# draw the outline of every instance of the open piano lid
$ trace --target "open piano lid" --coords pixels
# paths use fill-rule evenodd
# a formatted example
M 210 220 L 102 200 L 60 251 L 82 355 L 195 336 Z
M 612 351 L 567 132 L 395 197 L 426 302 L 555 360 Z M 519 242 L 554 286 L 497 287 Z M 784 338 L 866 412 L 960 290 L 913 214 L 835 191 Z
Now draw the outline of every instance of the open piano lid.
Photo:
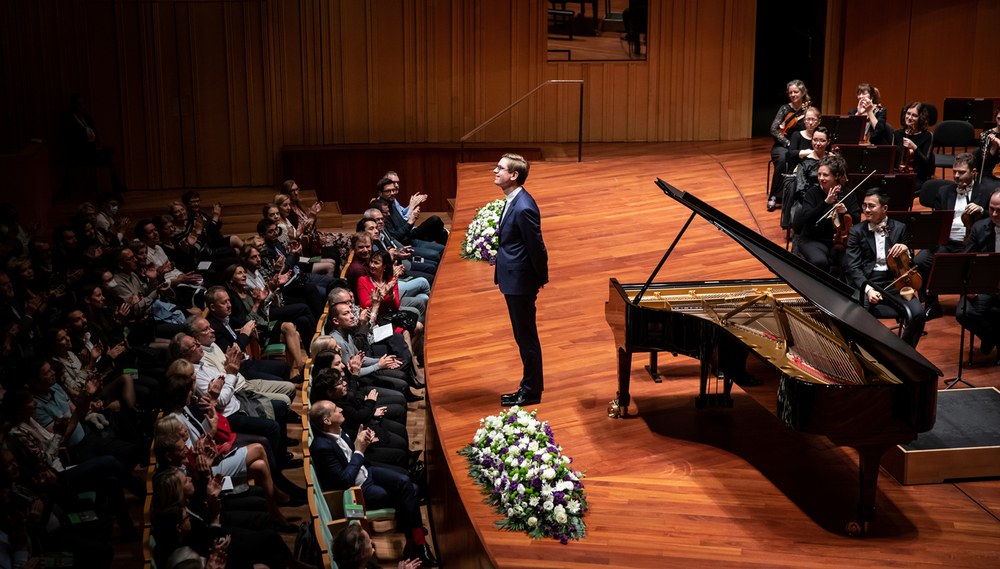
M 790 253 L 699 199 L 658 179 L 657 184 L 665 194 L 681 203 L 726 233 L 793 289 L 833 319 L 846 340 L 857 343 L 903 381 L 934 381 L 943 374 L 938 368 L 887 328 L 855 300 L 857 293 L 853 288 Z

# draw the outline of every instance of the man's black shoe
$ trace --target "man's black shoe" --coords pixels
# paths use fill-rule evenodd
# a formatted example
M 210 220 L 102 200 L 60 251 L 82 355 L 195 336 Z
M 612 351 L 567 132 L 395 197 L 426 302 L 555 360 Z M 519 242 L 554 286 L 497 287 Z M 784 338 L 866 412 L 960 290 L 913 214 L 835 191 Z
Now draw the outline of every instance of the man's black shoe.
M 286 417 L 286 423 L 298 423 L 300 424 L 302 420 L 301 415 L 294 411 L 290 409 L 288 409 Z
M 512 393 L 504 394 L 500 397 L 502 401 L 507 400 L 512 400 L 517 398 L 521 396 L 525 392 L 523 388 L 519 388 L 518 390 Z
M 414 394 L 409 388 L 403 392 L 406 402 L 414 402 L 423 401 L 425 397 Z
M 416 558 L 420 560 L 423 567 L 439 567 L 439 563 L 433 555 L 428 544 L 425 543 L 420 545 L 414 545 L 411 547 L 404 548 L 404 559 L 411 559 Z
M 993 340 L 981 340 L 980 350 L 982 354 L 987 355 L 992 351 L 996 344 Z
M 295 384 L 302 384 L 304 380 L 304 378 L 302 374 L 301 373 L 291 378 L 290 381 Z
M 532 405 L 540 403 L 541 399 L 541 393 L 537 394 L 525 391 L 519 391 L 518 396 L 514 398 L 508 399 L 501 398 L 501 403 L 503 407 Z
M 298 439 L 291 438 L 286 436 L 284 441 L 286 446 L 287 447 L 294 447 L 299 446 L 300 442 Z
M 940 318 L 943 316 L 942 310 L 940 304 L 936 303 L 931 303 L 926 307 L 925 314 L 926 318 L 929 320 Z

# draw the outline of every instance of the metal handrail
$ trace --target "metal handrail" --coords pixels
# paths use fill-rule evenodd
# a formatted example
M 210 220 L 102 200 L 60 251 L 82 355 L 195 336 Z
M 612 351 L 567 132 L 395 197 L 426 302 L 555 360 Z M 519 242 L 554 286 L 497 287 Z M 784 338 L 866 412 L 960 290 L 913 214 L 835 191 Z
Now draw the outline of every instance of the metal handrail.
M 547 85 L 555 83 L 578 83 L 580 87 L 579 118 L 578 141 L 578 162 L 582 162 L 582 132 L 583 110 L 583 94 L 584 80 L 547 80 L 518 99 L 509 105 L 492 117 L 468 133 L 460 139 L 460 161 L 464 164 L 464 144 L 466 140 L 490 124 L 502 115 L 528 97 L 541 89 Z

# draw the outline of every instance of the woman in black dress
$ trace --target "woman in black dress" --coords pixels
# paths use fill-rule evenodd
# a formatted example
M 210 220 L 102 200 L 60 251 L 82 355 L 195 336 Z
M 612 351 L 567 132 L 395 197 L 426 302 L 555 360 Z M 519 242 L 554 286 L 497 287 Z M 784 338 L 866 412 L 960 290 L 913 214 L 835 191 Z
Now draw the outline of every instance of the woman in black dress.
M 861 216 L 859 201 L 853 193 L 838 203 L 850 189 L 841 187 L 846 178 L 846 164 L 843 158 L 837 155 L 826 155 L 818 161 L 816 182 L 806 190 L 802 212 L 801 237 L 799 248 L 802 257 L 822 270 L 827 271 L 843 266 L 846 251 L 835 246 L 834 237 L 836 229 L 832 218 L 825 215 L 833 208 L 841 219 L 850 217 L 852 225 L 860 222 Z
M 904 118 L 905 122 L 904 127 L 895 131 L 894 142 L 897 147 L 897 164 L 899 173 L 916 173 L 916 192 L 918 193 L 924 182 L 932 177 L 934 172 L 933 143 L 933 134 L 928 130 L 929 122 L 929 113 L 926 106 L 919 102 L 913 102 L 906 106 Z
M 805 113 L 805 109 L 810 106 L 811 99 L 803 82 L 799 80 L 792 80 L 786 86 L 786 92 L 790 102 L 780 107 L 771 125 L 770 132 L 775 141 L 774 145 L 771 150 L 771 157 L 775 167 L 770 186 L 768 204 L 768 210 L 773 211 L 776 206 L 778 195 L 782 187 L 781 180 L 786 168 L 786 158 L 790 142 L 788 138 L 793 132 L 803 129 L 802 119 Z

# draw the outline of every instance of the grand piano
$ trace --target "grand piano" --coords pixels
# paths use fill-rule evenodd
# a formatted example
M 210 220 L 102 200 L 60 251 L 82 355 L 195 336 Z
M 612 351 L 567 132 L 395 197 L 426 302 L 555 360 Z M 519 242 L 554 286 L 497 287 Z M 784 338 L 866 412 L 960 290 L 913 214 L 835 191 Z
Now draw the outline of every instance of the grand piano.
M 857 517 L 847 522 L 847 533 L 861 536 L 875 516 L 875 496 L 881 456 L 892 446 L 907 443 L 934 426 L 939 369 L 882 324 L 858 303 L 854 289 L 793 255 L 694 196 L 657 179 L 663 192 L 693 212 L 645 284 L 623 284 L 612 278 L 605 316 L 614 333 L 618 359 L 618 393 L 609 410 L 612 417 L 627 415 L 630 402 L 629 386 L 633 353 L 650 353 L 650 372 L 656 379 L 656 353 L 664 352 L 696 358 L 701 362 L 700 394 L 696 399 L 697 406 L 733 406 L 730 390 L 749 352 L 771 365 L 777 373 L 763 378 L 763 385 L 743 388 L 754 395 L 775 398 L 771 410 L 792 429 L 828 437 L 836 445 L 853 447 L 859 454 L 860 484 Z M 687 282 L 652 282 L 694 218 L 699 215 L 737 242 L 772 271 L 778 278 Z

